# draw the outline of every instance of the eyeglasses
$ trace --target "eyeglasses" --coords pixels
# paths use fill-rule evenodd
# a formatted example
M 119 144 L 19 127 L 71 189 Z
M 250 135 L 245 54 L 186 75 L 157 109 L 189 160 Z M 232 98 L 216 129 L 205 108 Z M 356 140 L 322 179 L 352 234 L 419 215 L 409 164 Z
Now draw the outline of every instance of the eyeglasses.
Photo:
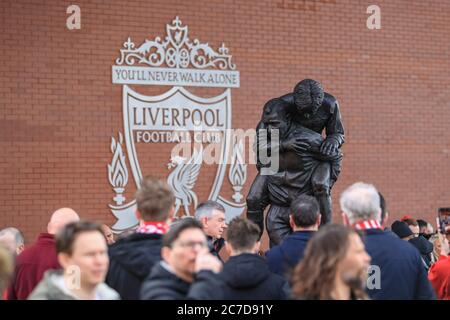
M 178 244 L 180 247 L 193 249 L 197 246 L 199 246 L 201 248 L 206 248 L 208 245 L 209 244 L 205 241 L 191 241 L 181 242 L 182 241 L 174 243 L 174 244 Z

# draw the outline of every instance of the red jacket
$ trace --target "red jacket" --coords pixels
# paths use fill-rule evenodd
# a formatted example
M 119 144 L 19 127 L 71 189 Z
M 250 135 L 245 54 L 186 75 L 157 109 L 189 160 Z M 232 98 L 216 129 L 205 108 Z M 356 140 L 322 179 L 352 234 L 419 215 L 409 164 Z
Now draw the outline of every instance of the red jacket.
M 440 256 L 437 262 L 434 263 L 430 268 L 428 277 L 434 288 L 439 299 L 450 300 L 450 257 Z
M 42 279 L 45 272 L 50 269 L 57 269 L 61 268 L 58 262 L 57 257 L 54 236 L 46 233 L 41 233 L 38 238 L 35 244 L 24 250 L 17 258 L 14 278 L 8 290 L 7 296 L 9 300 L 25 300 Z

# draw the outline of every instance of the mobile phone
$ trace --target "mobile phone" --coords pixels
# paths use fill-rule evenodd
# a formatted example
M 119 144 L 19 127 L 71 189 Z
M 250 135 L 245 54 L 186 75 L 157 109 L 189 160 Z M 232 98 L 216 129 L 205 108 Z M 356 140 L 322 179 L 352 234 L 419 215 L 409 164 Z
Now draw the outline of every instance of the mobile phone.
M 446 234 L 446 227 L 450 226 L 450 207 L 444 207 L 438 209 L 438 224 L 439 232 L 442 234 Z

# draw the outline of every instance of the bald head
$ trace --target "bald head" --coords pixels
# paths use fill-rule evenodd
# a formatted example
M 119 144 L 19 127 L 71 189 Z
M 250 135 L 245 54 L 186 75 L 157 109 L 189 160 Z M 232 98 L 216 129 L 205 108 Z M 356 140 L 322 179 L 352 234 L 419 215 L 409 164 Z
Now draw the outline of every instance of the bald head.
M 52 214 L 52 215 L 47 227 L 47 232 L 54 235 L 56 234 L 63 228 L 68 224 L 74 222 L 78 222 L 80 219 L 78 215 L 73 209 L 67 208 L 62 208 L 57 210 Z

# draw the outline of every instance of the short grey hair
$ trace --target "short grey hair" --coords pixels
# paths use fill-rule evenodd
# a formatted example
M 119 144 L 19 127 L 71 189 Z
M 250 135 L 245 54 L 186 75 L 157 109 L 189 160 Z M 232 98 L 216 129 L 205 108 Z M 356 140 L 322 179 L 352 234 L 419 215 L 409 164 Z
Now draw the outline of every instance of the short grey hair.
M 211 218 L 214 210 L 219 210 L 217 211 L 225 212 L 225 208 L 222 205 L 215 201 L 210 200 L 205 202 L 198 205 L 195 212 L 195 218 L 196 220 L 200 220 L 204 217 Z
M 431 234 L 435 233 L 434 232 L 434 229 L 432 224 L 431 223 L 427 223 L 427 231 Z
M 340 198 L 340 205 L 341 209 L 348 217 L 351 225 L 359 220 L 365 220 L 374 219 L 379 221 L 381 216 L 380 197 L 376 188 L 371 184 L 360 182 L 358 182 L 345 189 Z
M 21 246 L 19 245 L 24 245 L 25 241 L 23 234 L 19 229 L 12 227 L 8 227 L 1 230 L 0 231 L 0 237 L 9 234 L 13 235 L 16 243 L 16 247 Z

